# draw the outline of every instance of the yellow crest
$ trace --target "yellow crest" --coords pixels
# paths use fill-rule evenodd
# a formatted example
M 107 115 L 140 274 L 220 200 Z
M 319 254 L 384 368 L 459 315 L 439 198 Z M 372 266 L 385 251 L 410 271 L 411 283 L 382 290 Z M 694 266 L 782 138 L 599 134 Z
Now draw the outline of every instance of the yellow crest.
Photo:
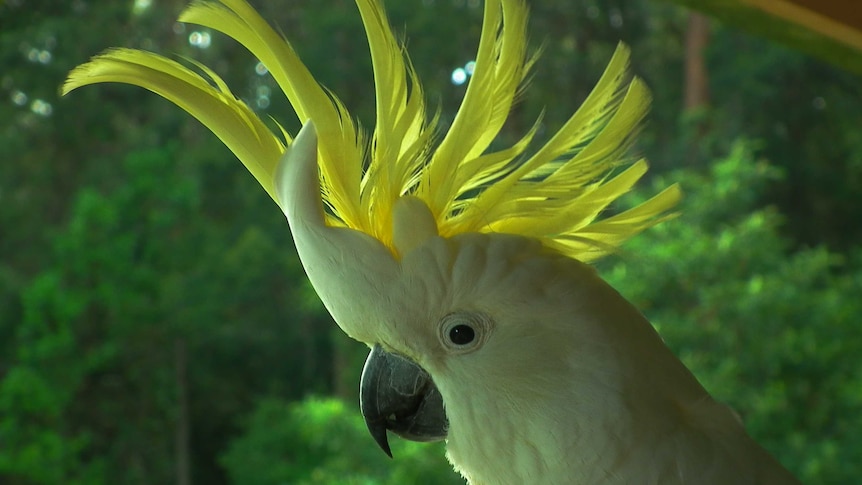
M 241 43 L 267 67 L 302 121 L 313 120 L 319 137 L 319 161 L 322 196 L 328 207 L 327 224 L 360 230 L 380 240 L 393 251 L 392 214 L 396 200 L 409 194 L 426 203 L 443 237 L 466 232 L 495 232 L 517 234 L 541 240 L 545 246 L 582 261 L 591 261 L 610 252 L 628 238 L 668 217 L 664 214 L 681 198 L 678 186 L 671 186 L 643 204 L 604 220 L 596 220 L 601 211 L 630 189 L 648 169 L 645 160 L 637 161 L 610 178 L 611 171 L 620 166 L 649 105 L 650 95 L 641 81 L 628 75 L 629 50 L 621 44 L 589 97 L 545 145 L 525 156 L 536 127 L 510 148 L 488 153 L 487 149 L 500 130 L 534 59 L 526 54 L 527 9 L 522 0 L 486 0 L 481 38 L 473 74 L 456 118 L 438 144 L 433 143 L 437 119 L 428 120 L 421 84 L 389 26 L 380 0 L 356 0 L 370 46 L 375 82 L 377 116 L 372 138 L 367 141 L 342 103 L 318 84 L 291 47 L 245 0 L 196 1 L 180 15 L 179 21 L 201 25 L 226 34 Z M 141 86 L 163 96 L 199 119 L 232 150 L 276 202 L 273 178 L 278 161 L 292 138 L 282 128 L 277 136 L 210 69 L 195 63 L 204 76 L 163 56 L 139 50 L 115 48 L 74 69 L 63 87 L 64 94 L 80 86 L 102 82 L 120 82 Z

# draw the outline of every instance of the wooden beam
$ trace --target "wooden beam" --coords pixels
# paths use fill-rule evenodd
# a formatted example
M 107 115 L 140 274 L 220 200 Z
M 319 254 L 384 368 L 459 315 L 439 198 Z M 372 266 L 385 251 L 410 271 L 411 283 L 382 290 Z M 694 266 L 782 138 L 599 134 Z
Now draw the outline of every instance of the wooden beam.
M 723 24 L 732 26 L 751 33 L 772 39 L 803 52 L 830 62 L 846 70 L 862 75 L 862 0 L 664 0 L 704 12 Z
M 849 46 L 862 51 L 862 4 L 857 0 L 741 0 L 741 2 L 774 16 L 782 18 Z

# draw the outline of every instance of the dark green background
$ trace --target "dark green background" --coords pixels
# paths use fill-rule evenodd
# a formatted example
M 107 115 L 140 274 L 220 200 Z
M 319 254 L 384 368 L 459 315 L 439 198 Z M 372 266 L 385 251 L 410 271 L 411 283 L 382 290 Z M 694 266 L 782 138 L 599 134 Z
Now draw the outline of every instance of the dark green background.
M 393 462 L 378 450 L 359 419 L 355 392 L 365 349 L 341 335 L 318 301 L 298 264 L 284 217 L 228 150 L 198 123 L 167 102 L 136 87 L 109 85 L 84 88 L 61 100 L 57 91 L 68 70 L 109 46 L 131 46 L 199 59 L 224 76 L 237 94 L 253 104 L 270 90 L 266 110 L 293 131 L 298 125 L 270 77 L 255 75 L 256 61 L 231 40 L 213 33 L 207 50 L 188 45 L 193 26 L 180 30 L 173 21 L 185 2 L 164 0 L 136 12 L 132 0 L 7 0 L 0 8 L 0 455 L 0 484 L 346 484 L 461 483 L 445 463 L 442 446 L 395 442 Z M 597 79 L 619 39 L 632 45 L 634 69 L 654 90 L 655 106 L 637 149 L 652 160 L 652 177 L 628 203 L 676 180 L 686 191 L 681 217 L 647 232 L 598 265 L 605 276 L 651 318 L 667 341 L 715 395 L 738 410 L 751 433 L 808 484 L 853 484 L 862 476 L 862 301 L 862 201 L 862 101 L 859 78 L 834 66 L 714 21 L 707 52 L 710 104 L 683 113 L 683 71 L 687 10 L 657 1 L 532 0 L 532 45 L 545 47 L 528 90 L 503 131 L 501 143 L 513 142 L 545 111 L 544 139 L 569 116 Z M 312 71 L 369 127 L 374 113 L 369 57 L 356 7 L 348 0 L 258 0 L 253 4 L 288 36 Z M 480 28 L 481 3 L 474 0 L 388 1 L 392 22 L 407 38 L 412 59 L 444 123 L 452 118 L 465 87 L 451 85 L 450 72 L 473 58 Z

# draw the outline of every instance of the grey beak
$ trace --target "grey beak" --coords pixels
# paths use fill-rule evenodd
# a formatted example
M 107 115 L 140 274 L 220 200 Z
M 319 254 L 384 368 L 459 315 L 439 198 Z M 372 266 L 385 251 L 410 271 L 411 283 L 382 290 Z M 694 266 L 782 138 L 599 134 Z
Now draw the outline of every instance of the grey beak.
M 385 352 L 379 345 L 375 345 L 367 358 L 362 373 L 360 387 L 360 407 L 367 426 L 373 438 L 388 456 L 393 457 L 387 438 L 387 429 L 406 439 L 425 442 L 446 439 L 448 427 L 448 420 L 445 414 L 442 397 L 428 373 L 412 361 L 400 356 Z

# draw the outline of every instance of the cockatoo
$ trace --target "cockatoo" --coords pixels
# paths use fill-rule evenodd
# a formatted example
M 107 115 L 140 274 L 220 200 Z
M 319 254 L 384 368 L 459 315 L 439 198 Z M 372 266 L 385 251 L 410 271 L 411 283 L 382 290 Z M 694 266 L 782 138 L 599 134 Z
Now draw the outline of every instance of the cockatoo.
M 629 50 L 620 44 L 590 96 L 547 142 L 527 153 L 539 123 L 511 147 L 489 152 L 536 57 L 528 53 L 526 38 L 527 8 L 522 0 L 486 0 L 475 69 L 458 112 L 447 129 L 438 128 L 438 117 L 427 118 L 421 83 L 391 29 L 380 0 L 356 0 L 370 46 L 376 93 L 376 124 L 369 140 L 334 94 L 319 85 L 290 45 L 243 0 L 214 0 L 193 2 L 178 20 L 222 32 L 244 45 L 267 67 L 304 125 L 294 139 L 279 125 L 276 134 L 211 70 L 194 62 L 198 72 L 151 52 L 125 49 L 110 50 L 71 72 L 63 93 L 91 83 L 118 82 L 142 86 L 170 100 L 204 123 L 229 147 L 286 215 L 302 264 L 324 306 L 347 335 L 372 347 L 360 382 L 360 406 L 374 440 L 389 454 L 387 430 L 413 440 L 447 440 L 447 458 L 471 485 L 542 484 L 798 484 L 780 464 L 748 436 L 734 412 L 713 399 L 662 341 L 648 321 L 588 265 L 637 233 L 665 219 L 681 193 L 672 185 L 641 205 L 602 220 L 598 215 L 646 173 L 646 162 L 623 163 L 651 99 L 642 81 L 628 74 Z

